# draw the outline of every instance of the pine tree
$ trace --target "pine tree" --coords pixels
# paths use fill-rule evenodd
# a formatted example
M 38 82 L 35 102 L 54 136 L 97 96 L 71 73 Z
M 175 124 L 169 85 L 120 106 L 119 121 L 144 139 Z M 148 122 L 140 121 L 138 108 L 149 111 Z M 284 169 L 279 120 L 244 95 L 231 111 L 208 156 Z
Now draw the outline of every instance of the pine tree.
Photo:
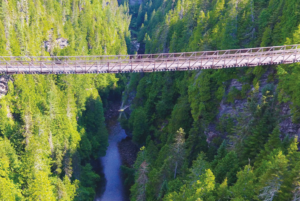
M 280 139 L 280 131 L 278 126 L 277 126 L 270 135 L 268 140 L 267 142 L 264 146 L 264 148 L 257 157 L 256 160 L 255 164 L 259 165 L 260 162 L 268 157 L 275 149 L 278 150 L 282 150 L 282 143 Z
M 29 184 L 28 191 L 29 199 L 32 200 L 55 200 L 55 198 L 53 194 L 53 186 L 52 186 L 48 176 L 47 173 L 43 172 L 44 171 L 39 171 L 33 176 L 32 180 Z
M 237 181 L 231 188 L 230 186 L 230 191 L 232 191 L 232 194 L 233 200 L 251 200 L 255 197 L 256 181 L 257 179 L 253 171 L 253 169 L 250 165 L 246 165 L 243 170 L 239 171 L 237 174 Z
M 230 185 L 236 182 L 236 173 L 238 170 L 238 159 L 236 153 L 231 151 L 232 152 L 227 153 L 225 157 L 218 161 L 218 164 L 215 166 L 214 171 L 216 178 L 216 182 L 221 183 L 226 177 L 228 180 L 228 182 Z
M 260 198 L 266 200 L 272 200 L 276 197 L 277 197 L 281 187 L 283 179 L 284 174 L 288 171 L 287 166 L 288 168 L 288 159 L 283 155 L 281 151 L 277 152 L 275 151 L 269 156 L 269 160 L 265 160 L 263 163 L 264 169 L 265 167 L 264 173 L 260 176 L 259 181 L 259 185 L 258 189 L 259 191 L 258 198 Z

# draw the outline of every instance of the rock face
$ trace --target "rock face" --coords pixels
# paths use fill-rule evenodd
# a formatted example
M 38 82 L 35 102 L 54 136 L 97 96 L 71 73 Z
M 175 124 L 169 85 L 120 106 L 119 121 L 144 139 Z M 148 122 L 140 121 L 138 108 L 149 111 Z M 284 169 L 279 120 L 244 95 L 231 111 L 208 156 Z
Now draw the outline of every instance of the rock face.
M 140 48 L 140 42 L 139 44 L 137 40 L 133 40 L 132 42 L 131 40 L 131 45 L 132 49 L 134 52 L 138 52 Z
M 300 134 L 300 124 L 295 124 L 292 122 L 291 111 L 289 105 L 292 103 L 284 103 L 282 104 L 281 105 L 281 110 L 280 115 L 283 116 L 287 116 L 278 124 L 280 125 L 280 129 L 281 133 L 288 134 L 290 136 L 297 135 L 299 140 Z
M 130 137 L 125 138 L 127 139 L 123 139 L 120 143 L 119 141 L 118 147 L 122 162 L 122 164 L 128 167 L 133 167 L 135 161 L 137 156 L 137 154 L 139 150 L 138 146 L 133 143 Z
M 236 115 L 243 110 L 247 101 L 246 99 L 240 100 L 235 100 L 234 103 L 226 103 L 226 101 L 224 97 L 221 102 L 219 107 L 219 111 L 218 118 L 222 117 L 224 115 L 229 115 L 234 116 Z M 228 94 L 234 87 L 239 90 L 241 90 L 243 85 L 243 84 L 239 82 L 235 79 L 233 79 L 230 84 L 227 90 L 226 89 L 226 94 Z
M 62 49 L 67 47 L 68 45 L 68 40 L 64 38 L 58 38 L 54 41 L 44 41 L 44 45 L 46 50 L 49 52 L 55 47 L 58 47 Z
M 11 77 L 7 75 L 3 75 L 1 76 L 0 77 L 0 99 L 6 95 L 8 91 L 8 82 L 11 78 Z
M 212 123 L 207 127 L 205 132 L 207 136 L 207 141 L 210 142 L 216 137 L 221 136 L 221 133 L 217 132 L 216 126 L 219 121 L 221 117 L 225 115 L 233 117 L 237 116 L 240 113 L 244 111 L 245 106 L 247 103 L 247 98 L 240 100 L 236 100 L 232 103 L 227 103 L 224 97 L 219 106 L 219 111 L 216 122 Z M 297 135 L 300 139 L 300 124 L 294 124 L 292 121 L 290 106 L 291 103 L 282 103 L 280 106 L 280 117 L 284 117 L 279 124 L 281 133 L 284 135 L 288 135 L 291 137 Z M 272 83 L 268 83 L 268 75 L 272 72 L 268 71 L 264 74 L 263 74 L 259 81 L 260 85 L 259 90 L 259 97 L 261 101 L 262 95 L 262 90 L 266 85 Z M 232 79 L 226 91 L 227 95 L 231 89 L 235 87 L 237 89 L 241 91 L 243 84 L 239 82 L 235 79 Z M 277 88 L 277 81 L 273 82 L 275 89 Z M 255 90 L 252 85 L 250 90 Z

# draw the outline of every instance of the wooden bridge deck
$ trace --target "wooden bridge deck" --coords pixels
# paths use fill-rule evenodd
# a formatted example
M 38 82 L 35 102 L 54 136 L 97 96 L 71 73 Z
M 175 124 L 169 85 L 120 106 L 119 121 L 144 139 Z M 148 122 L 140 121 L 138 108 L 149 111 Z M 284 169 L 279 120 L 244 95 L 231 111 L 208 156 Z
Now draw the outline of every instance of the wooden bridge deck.
M 33 57 L 26 56 L 18 57 L 0 57 L 0 74 L 70 74 L 101 73 L 115 73 L 138 72 L 173 71 L 180 71 L 200 69 L 214 69 L 249 66 L 247 67 L 277 64 L 286 64 L 300 62 L 300 45 L 290 45 L 288 46 L 281 46 L 254 48 L 227 50 L 195 52 L 171 53 L 154 54 L 134 55 L 95 56 L 85 56 Z

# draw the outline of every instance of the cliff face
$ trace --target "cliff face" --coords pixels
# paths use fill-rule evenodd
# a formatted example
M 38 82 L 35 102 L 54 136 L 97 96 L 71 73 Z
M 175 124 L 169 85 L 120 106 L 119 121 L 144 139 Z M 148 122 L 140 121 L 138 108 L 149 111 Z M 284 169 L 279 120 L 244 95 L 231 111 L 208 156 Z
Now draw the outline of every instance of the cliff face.
M 235 118 L 241 115 L 250 115 L 244 112 L 246 106 L 248 97 L 241 99 L 236 99 L 232 102 L 228 104 L 226 97 L 234 88 L 241 91 L 244 84 L 235 79 L 230 80 L 224 96 L 219 105 L 219 110 L 217 116 L 216 121 L 208 126 L 206 131 L 208 142 L 212 141 L 215 137 L 222 135 L 217 131 L 216 126 L 220 121 L 221 117 L 226 118 L 231 117 Z M 294 134 L 300 138 L 300 123 L 293 123 L 292 119 L 291 108 L 290 110 L 291 101 L 286 103 L 278 103 L 279 109 L 280 119 L 279 121 L 280 131 L 282 134 L 286 134 L 293 138 Z M 259 80 L 259 91 L 258 96 L 259 98 L 259 102 L 263 102 L 262 101 L 263 96 L 262 91 L 263 88 L 270 84 L 274 85 L 274 89 L 276 90 L 278 85 L 278 80 L 274 81 L 268 81 L 268 77 L 272 72 L 268 71 L 263 74 Z M 248 93 L 255 90 L 252 84 L 247 92 Z M 222 136 L 225 138 L 227 136 Z

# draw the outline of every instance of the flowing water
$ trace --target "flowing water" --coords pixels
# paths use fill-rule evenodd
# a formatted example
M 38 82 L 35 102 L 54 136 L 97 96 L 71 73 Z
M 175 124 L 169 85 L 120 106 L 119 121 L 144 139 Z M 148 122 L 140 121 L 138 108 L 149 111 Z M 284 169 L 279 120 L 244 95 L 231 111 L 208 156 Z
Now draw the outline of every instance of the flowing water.
M 106 153 L 105 157 L 100 158 L 101 164 L 103 168 L 103 174 L 105 175 L 106 183 L 104 193 L 96 196 L 95 201 L 125 201 L 130 200 L 126 196 L 124 192 L 123 180 L 122 180 L 120 167 L 121 165 L 121 160 L 118 148 L 118 144 L 121 140 L 126 138 L 125 132 L 122 128 L 117 120 L 117 117 L 113 117 L 107 121 L 107 126 L 109 133 L 109 146 Z

